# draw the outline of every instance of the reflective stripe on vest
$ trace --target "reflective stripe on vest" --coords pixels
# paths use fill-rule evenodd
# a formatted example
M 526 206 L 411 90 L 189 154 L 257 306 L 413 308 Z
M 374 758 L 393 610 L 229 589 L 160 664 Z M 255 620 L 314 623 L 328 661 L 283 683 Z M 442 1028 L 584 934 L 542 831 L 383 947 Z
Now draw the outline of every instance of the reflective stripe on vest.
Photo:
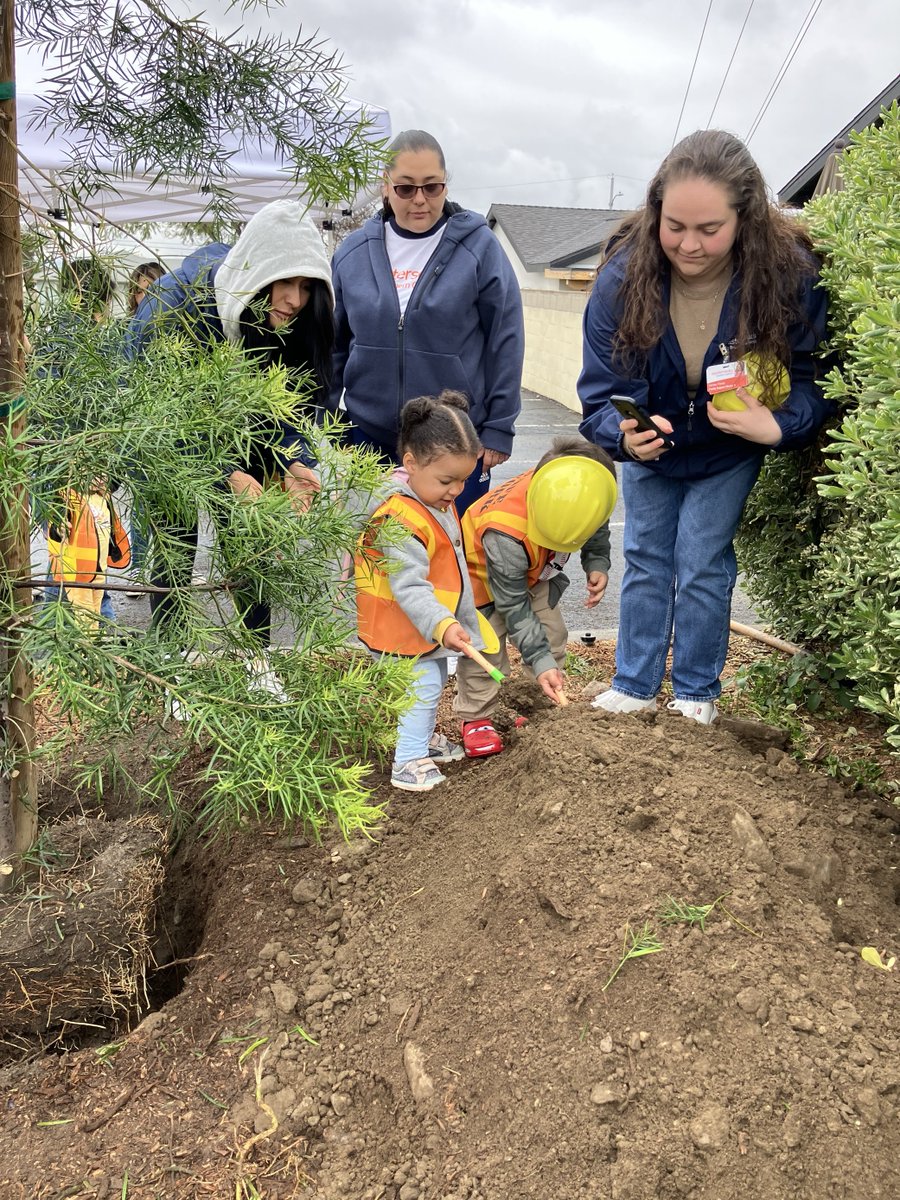
M 384 557 L 376 545 L 378 532 L 386 519 L 391 519 L 405 527 L 424 547 L 429 559 L 428 581 L 433 587 L 435 599 L 451 613 L 456 613 L 463 592 L 463 582 L 457 553 L 448 534 L 425 504 L 405 495 L 393 495 L 377 509 L 360 541 L 354 564 L 355 571 L 358 637 L 371 650 L 407 657 L 428 653 L 438 647 L 437 641 L 424 639 L 394 598 Z
M 131 552 L 129 538 L 122 525 L 111 499 L 105 497 L 110 514 L 110 529 L 108 554 L 105 566 L 99 562 L 99 544 L 95 520 L 90 508 L 89 498 L 71 491 L 65 494 L 68 527 L 64 531 L 52 526 L 48 531 L 48 550 L 51 576 L 59 582 L 93 583 L 99 575 L 105 573 L 105 567 L 127 568 L 131 562 Z
M 462 523 L 463 534 L 467 560 L 477 608 L 493 603 L 493 596 L 489 586 L 483 536 L 486 531 L 500 532 L 511 537 L 520 543 L 528 556 L 529 564 L 526 583 L 529 589 L 534 587 L 553 552 L 546 548 L 534 545 L 526 536 L 527 520 L 527 491 L 534 473 L 530 470 L 492 489 L 466 510 Z

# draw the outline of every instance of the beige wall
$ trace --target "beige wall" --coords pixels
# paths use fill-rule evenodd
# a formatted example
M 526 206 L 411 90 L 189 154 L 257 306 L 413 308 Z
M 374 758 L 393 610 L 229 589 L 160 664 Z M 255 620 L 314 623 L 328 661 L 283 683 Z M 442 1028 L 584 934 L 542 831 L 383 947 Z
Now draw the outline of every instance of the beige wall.
M 544 276 L 543 269 L 538 272 L 528 272 L 499 223 L 493 229 L 494 234 L 507 255 L 521 290 L 532 289 L 558 291 L 560 287 L 559 281 L 555 279 L 548 279 Z
M 522 290 L 525 330 L 525 358 L 523 374 L 523 387 L 560 402 L 575 411 L 581 411 L 575 386 L 582 364 L 582 318 L 589 292 L 558 292 Z

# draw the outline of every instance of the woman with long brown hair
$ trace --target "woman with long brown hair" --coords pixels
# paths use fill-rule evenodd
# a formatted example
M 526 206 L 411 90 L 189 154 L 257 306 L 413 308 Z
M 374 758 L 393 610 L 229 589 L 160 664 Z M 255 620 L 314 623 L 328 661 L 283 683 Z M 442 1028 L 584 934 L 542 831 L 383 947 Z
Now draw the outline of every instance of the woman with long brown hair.
M 825 333 L 826 295 L 818 285 L 818 266 L 803 228 L 772 207 L 761 173 L 744 144 L 721 130 L 690 134 L 671 151 L 650 183 L 645 206 L 624 222 L 611 241 L 584 316 L 584 367 L 578 384 L 583 410 L 582 432 L 620 459 L 625 514 L 625 564 L 613 687 L 596 698 L 594 706 L 616 713 L 655 708 L 671 644 L 673 709 L 706 725 L 714 720 L 728 641 L 731 598 L 737 572 L 733 536 L 767 450 L 793 450 L 810 444 L 830 410 L 817 385 L 815 352 Z M 628 397 L 641 411 L 642 421 L 620 416 L 612 397 Z

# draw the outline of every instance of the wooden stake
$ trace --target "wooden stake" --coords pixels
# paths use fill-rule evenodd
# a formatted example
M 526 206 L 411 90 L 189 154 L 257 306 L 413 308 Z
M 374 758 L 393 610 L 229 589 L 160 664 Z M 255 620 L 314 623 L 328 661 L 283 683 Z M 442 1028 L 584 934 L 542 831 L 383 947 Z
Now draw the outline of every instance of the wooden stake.
M 802 652 L 802 647 L 778 638 L 763 631 L 732 620 L 729 625 L 733 632 L 772 647 L 790 655 L 794 655 Z
M 36 775 L 30 757 L 34 736 L 32 682 L 20 646 L 21 631 L 15 613 L 31 599 L 14 589 L 11 582 L 27 573 L 30 561 L 28 497 L 25 488 L 2 480 L 3 499 L 0 505 L 0 593 L 10 619 L 0 631 L 0 652 L 3 674 L 10 680 L 8 695 L 0 698 L 7 750 L 12 756 L 11 768 L 0 774 L 0 863 L 8 862 L 33 845 L 37 832 Z M 14 4 L 6 1 L 0 7 L 0 217 L 0 405 L 12 439 L 22 438 L 25 427 L 25 408 L 21 402 L 24 374 L 23 331 L 23 281 L 19 203 L 15 87 Z M 0 874 L 0 889 L 14 877 L 5 871 Z

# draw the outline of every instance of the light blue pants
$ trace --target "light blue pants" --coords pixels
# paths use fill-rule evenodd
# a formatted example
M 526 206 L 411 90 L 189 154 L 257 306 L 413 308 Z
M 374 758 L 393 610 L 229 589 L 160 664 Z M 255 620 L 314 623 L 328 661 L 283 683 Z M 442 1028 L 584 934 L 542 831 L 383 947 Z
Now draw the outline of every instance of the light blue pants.
M 431 737 L 434 733 L 438 703 L 448 677 L 448 663 L 445 657 L 430 659 L 422 659 L 417 663 L 414 686 L 415 703 L 399 720 L 394 764 L 401 765 L 411 760 L 426 758 Z

